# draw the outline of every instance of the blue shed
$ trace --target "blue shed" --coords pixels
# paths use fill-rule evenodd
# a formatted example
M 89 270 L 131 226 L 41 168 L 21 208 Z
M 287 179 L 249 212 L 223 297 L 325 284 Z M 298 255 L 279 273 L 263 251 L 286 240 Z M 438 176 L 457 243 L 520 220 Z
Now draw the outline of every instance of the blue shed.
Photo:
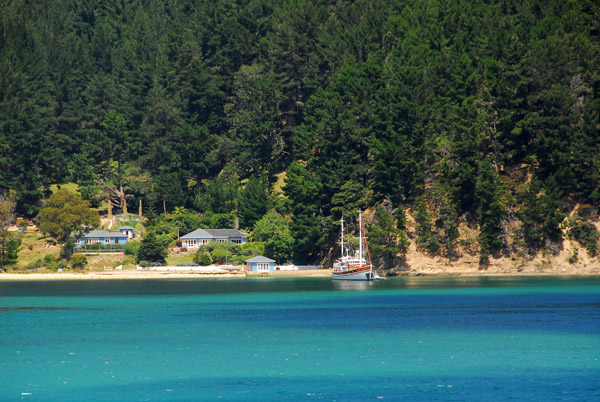
M 248 271 L 259 272 L 267 272 L 275 270 L 275 261 L 266 257 L 262 256 L 256 256 L 245 261 L 246 263 L 246 268 Z

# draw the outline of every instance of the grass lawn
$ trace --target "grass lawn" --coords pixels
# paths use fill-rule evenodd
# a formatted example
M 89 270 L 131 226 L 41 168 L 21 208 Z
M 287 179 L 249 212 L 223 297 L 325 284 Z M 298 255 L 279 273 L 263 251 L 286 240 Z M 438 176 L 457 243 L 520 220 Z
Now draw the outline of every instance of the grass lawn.
M 43 260 L 46 255 L 58 256 L 60 253 L 60 247 L 56 245 L 53 245 L 48 242 L 49 239 L 44 237 L 38 232 L 27 231 L 29 232 L 20 234 L 22 241 L 21 249 L 18 254 L 18 268 L 25 269 L 28 265 L 32 264 L 39 259 Z
M 166 260 L 167 265 L 172 266 L 176 266 L 182 264 L 194 264 L 193 257 L 196 254 L 191 252 L 189 253 L 184 253 L 173 255 L 169 255 Z
M 32 265 L 39 260 L 43 261 L 46 256 L 50 255 L 58 259 L 60 254 L 61 246 L 51 244 L 48 238 L 44 237 L 37 231 L 30 231 L 21 234 L 22 244 L 19 252 L 16 270 L 23 270 Z M 101 254 L 95 255 L 80 253 L 86 256 L 88 263 L 85 269 L 95 271 L 102 271 L 107 267 L 113 268 L 122 264 L 124 269 L 135 269 L 135 259 L 131 256 L 127 256 L 122 253 Z
M 20 250 L 16 270 L 23 270 L 32 265 L 39 260 L 43 261 L 47 255 L 51 255 L 57 259 L 60 254 L 61 246 L 51 244 L 50 239 L 42 236 L 40 232 L 36 231 L 30 231 L 20 234 L 22 241 L 21 249 Z M 116 266 L 123 265 L 123 269 L 136 269 L 135 257 L 122 253 L 98 254 L 94 254 L 90 253 L 77 253 L 87 258 L 88 263 L 84 270 L 89 271 L 103 271 L 106 269 L 114 269 Z M 189 253 L 177 253 L 167 256 L 167 265 L 175 266 L 194 263 L 193 258 L 195 253 L 191 252 Z

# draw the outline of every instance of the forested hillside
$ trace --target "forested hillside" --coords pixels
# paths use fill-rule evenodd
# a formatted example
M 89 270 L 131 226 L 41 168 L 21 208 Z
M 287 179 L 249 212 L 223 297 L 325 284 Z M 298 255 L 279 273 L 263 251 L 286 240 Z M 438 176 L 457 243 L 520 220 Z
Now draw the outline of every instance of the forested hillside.
M 358 208 L 370 209 L 373 252 L 385 267 L 399 265 L 408 243 L 406 224 L 414 219 L 413 241 L 424 254 L 450 256 L 457 254 L 461 223 L 475 230 L 481 264 L 502 253 L 557 251 L 565 234 L 580 242 L 594 256 L 598 242 L 597 209 L 600 205 L 600 6 L 593 0 L 362 0 L 350 1 L 256 0 L 234 1 L 206 0 L 4 0 L 0 9 L 0 193 L 16 190 L 18 213 L 33 217 L 42 206 L 52 184 L 78 183 L 81 195 L 97 207 L 112 189 L 122 191 L 135 211 L 141 198 L 150 217 L 176 213 L 212 218 L 201 224 L 233 227 L 237 216 L 242 228 L 250 230 L 271 210 L 286 218 L 292 239 L 287 239 L 296 259 L 319 262 L 336 244 L 341 216 L 348 218 L 351 230 Z

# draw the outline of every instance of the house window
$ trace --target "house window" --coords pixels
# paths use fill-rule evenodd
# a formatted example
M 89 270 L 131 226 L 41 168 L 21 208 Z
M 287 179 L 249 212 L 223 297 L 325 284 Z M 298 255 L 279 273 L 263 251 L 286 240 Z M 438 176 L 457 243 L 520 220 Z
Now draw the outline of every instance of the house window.
M 257 263 L 257 271 L 269 271 L 269 263 Z
M 191 248 L 195 247 L 197 243 L 198 242 L 194 239 L 195 240 L 185 240 L 183 241 L 183 245 L 184 245 Z
M 104 241 L 105 244 L 111 244 L 110 238 L 105 238 Z
M 231 242 L 238 244 L 241 244 L 242 243 L 241 239 L 232 239 Z
M 98 244 L 100 243 L 100 239 L 98 238 L 87 238 L 86 240 L 86 244 Z
M 209 241 L 210 240 L 204 239 L 200 241 L 200 244 L 205 245 L 209 243 Z
M 224 242 L 222 243 L 227 242 L 227 239 L 218 239 L 215 241 L 220 242 Z

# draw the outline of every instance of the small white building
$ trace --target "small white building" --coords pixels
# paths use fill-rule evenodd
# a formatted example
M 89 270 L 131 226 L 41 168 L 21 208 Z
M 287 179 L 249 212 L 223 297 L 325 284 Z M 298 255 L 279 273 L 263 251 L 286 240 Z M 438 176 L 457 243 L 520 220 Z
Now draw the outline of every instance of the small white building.
M 131 226 L 122 226 L 119 228 L 119 232 L 126 235 L 128 239 L 130 239 L 134 238 L 134 228 Z

